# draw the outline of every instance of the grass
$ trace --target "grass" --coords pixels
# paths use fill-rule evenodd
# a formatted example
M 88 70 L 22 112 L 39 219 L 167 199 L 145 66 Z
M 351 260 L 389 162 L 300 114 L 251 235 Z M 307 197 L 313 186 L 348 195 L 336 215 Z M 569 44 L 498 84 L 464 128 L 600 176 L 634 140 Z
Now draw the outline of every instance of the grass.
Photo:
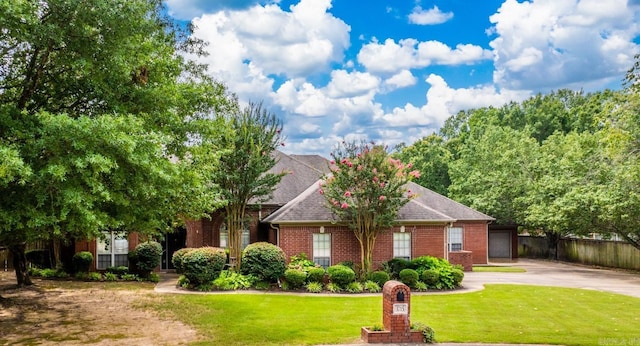
M 437 342 L 524 343 L 539 343 L 573 345 L 601 345 L 613 340 L 639 341 L 637 327 L 640 323 L 640 299 L 597 291 L 552 287 L 516 285 L 487 285 L 485 290 L 466 294 L 436 295 L 412 295 L 411 300 L 411 321 L 426 323 L 435 329 Z M 359 342 L 360 327 L 382 324 L 382 297 L 332 296 L 304 296 L 269 294 L 222 294 L 218 295 L 164 295 L 161 303 L 157 303 L 156 308 L 174 314 L 178 319 L 195 327 L 203 337 L 202 345 L 214 344 L 237 345 L 296 345 L 350 343 Z
M 527 271 L 523 268 L 514 267 L 508 266 L 474 266 L 473 269 L 474 272 L 501 272 L 518 273 L 522 273 Z

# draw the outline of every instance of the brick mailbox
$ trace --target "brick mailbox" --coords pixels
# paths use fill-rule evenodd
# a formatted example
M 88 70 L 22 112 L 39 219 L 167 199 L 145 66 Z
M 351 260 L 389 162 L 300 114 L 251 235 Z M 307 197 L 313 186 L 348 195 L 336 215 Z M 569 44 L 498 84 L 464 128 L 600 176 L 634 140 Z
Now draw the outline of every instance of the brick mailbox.
M 410 301 L 411 295 L 409 287 L 398 281 L 392 280 L 385 283 L 382 290 L 383 300 L 382 302 L 384 331 L 372 331 L 364 327 L 361 330 L 361 338 L 367 343 L 419 343 L 423 342 L 423 336 L 421 331 L 411 330 L 410 315 Z

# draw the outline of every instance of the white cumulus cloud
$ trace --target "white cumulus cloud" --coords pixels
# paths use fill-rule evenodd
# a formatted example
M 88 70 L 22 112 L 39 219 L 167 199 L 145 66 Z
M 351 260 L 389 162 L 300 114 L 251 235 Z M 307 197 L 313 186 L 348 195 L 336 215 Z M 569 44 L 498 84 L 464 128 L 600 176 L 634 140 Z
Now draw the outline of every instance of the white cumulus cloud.
M 428 10 L 424 10 L 419 6 L 414 7 L 412 13 L 408 16 L 409 22 L 413 24 L 424 25 L 429 25 L 440 24 L 445 22 L 453 18 L 454 14 L 451 12 L 442 12 L 438 7 L 434 5 L 434 7 Z
M 626 0 L 589 0 L 573 1 L 539 0 L 520 2 L 513 0 L 506 0 L 490 19 L 494 25 L 489 32 L 498 36 L 489 43 L 494 50 L 494 82 L 503 88 L 516 89 L 529 89 L 547 91 L 551 88 L 555 89 L 598 82 L 602 83 L 614 76 L 621 76 L 633 63 L 633 57 L 640 47 L 632 41 L 640 34 L 636 10 L 632 9 Z

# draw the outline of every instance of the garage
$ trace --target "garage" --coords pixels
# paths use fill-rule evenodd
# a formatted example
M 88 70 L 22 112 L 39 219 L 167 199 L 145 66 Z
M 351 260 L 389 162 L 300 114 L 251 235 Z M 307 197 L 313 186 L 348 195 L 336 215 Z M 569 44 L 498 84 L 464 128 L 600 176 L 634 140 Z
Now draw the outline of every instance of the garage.
M 489 245 L 489 258 L 504 259 L 512 259 L 512 231 L 508 230 L 489 230 L 489 237 L 488 241 Z

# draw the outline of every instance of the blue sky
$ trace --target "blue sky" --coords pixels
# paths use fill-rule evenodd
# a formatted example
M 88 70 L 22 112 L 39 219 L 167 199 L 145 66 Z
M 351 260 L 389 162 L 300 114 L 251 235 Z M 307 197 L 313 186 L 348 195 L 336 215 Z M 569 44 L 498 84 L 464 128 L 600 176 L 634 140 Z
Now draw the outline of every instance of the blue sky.
M 640 0 L 501 0 L 474 0 L 412 1 L 388 0 L 284 0 L 262 1 L 240 0 L 167 0 L 168 11 L 175 19 L 196 23 L 195 36 L 208 42 L 209 57 L 197 58 L 209 65 L 209 73 L 223 82 L 244 102 L 261 102 L 284 121 L 285 151 L 290 153 L 327 155 L 339 141 L 364 139 L 392 146 L 402 142 L 409 144 L 438 130 L 447 118 L 461 110 L 489 106 L 500 106 L 510 101 L 520 101 L 533 95 L 563 88 L 590 91 L 621 88 L 621 79 L 634 62 L 633 56 L 640 51 Z

